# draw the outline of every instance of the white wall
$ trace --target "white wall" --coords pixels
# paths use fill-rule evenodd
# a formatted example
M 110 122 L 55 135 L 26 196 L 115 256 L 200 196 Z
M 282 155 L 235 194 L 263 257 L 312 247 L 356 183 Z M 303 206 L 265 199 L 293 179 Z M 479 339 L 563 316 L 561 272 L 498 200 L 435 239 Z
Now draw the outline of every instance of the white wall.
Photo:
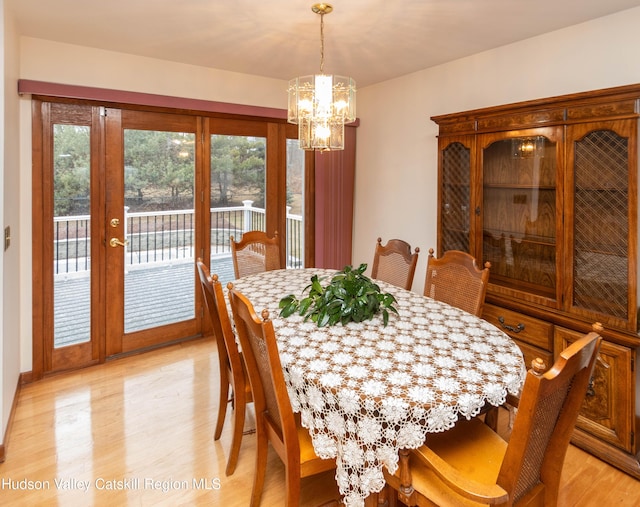
M 189 98 L 287 109 L 287 81 L 272 79 L 148 58 L 31 38 L 23 36 L 21 43 L 20 78 L 43 81 Z
M 18 40 L 13 19 L 5 13 L 4 22 L 0 23 L 3 49 L 0 53 L 0 68 L 4 68 L 4 79 L 0 84 L 0 95 L 3 99 L 0 104 L 0 151 L 3 155 L 0 159 L 0 193 L 3 197 L 0 209 L 0 232 L 8 225 L 11 229 L 11 247 L 5 251 L 0 245 L 0 260 L 2 264 L 0 275 L 0 285 L 3 289 L 0 293 L 0 374 L 0 444 L 5 433 L 20 372 L 20 321 L 19 317 L 21 290 L 22 286 L 20 278 L 21 261 L 20 214 L 19 172 L 18 129 L 14 128 L 19 123 L 16 81 L 18 74 Z M 0 0 L 0 13 L 4 12 L 4 1 Z M 0 239 L 3 244 L 4 234 Z
M 402 237 L 422 250 L 414 290 L 422 291 L 428 248 L 436 245 L 436 188 L 437 180 L 436 125 L 428 118 L 435 115 L 523 100 L 640 82 L 640 66 L 633 62 L 633 50 L 640 46 L 640 7 L 625 12 L 477 55 L 359 90 L 358 111 L 362 126 L 358 129 L 353 262 L 371 262 L 376 238 Z M 28 38 L 20 38 L 20 78 L 279 108 L 286 109 L 286 82 Z M 20 253 L 20 322 L 10 327 L 20 332 L 20 371 L 31 370 L 31 281 L 30 277 L 31 195 L 30 97 L 23 97 L 20 106 L 20 218 L 18 236 L 22 238 L 23 249 Z M 5 276 L 15 277 L 14 271 L 7 273 L 5 260 Z M 8 303 L 5 296 L 5 320 Z M 13 345 L 18 338 L 11 335 Z
M 635 54 L 640 45 L 640 7 L 425 70 L 361 90 L 358 97 L 358 115 L 362 121 L 358 131 L 353 260 L 354 264 L 372 261 L 376 238 L 402 238 L 421 249 L 413 290 L 422 292 L 428 249 L 436 247 L 437 189 L 437 125 L 430 120 L 431 116 L 490 106 L 635 83 L 640 82 L 640 64 Z

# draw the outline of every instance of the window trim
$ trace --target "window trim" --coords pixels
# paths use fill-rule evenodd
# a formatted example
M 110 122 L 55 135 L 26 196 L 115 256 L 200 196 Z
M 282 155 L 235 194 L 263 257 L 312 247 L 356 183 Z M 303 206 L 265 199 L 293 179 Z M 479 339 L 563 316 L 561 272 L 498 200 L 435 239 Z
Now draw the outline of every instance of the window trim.
M 228 103 L 198 99 L 187 98 L 103 88 L 63 84 L 32 80 L 20 79 L 18 83 L 18 94 L 24 94 L 41 95 L 50 98 L 66 99 L 88 101 L 107 102 L 125 107 L 125 105 L 138 107 L 144 106 L 204 113 L 211 113 L 244 117 L 253 117 L 266 119 L 287 121 L 287 111 L 282 109 L 258 106 Z

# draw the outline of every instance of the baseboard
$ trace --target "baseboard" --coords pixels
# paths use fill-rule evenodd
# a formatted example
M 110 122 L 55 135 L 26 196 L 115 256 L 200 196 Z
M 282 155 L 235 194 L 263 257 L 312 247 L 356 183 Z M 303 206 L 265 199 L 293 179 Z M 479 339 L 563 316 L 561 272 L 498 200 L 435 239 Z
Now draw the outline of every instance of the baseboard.
M 28 372 L 25 372 L 20 374 L 19 380 L 19 384 L 22 385 L 30 383 L 34 381 L 32 370 Z
M 31 377 L 31 372 L 19 374 L 18 381 L 15 392 L 10 413 L 7 424 L 6 430 L 3 436 L 3 440 L 0 444 L 0 463 L 5 462 L 7 450 L 15 414 L 16 412 L 21 386 L 25 383 L 27 383 Z

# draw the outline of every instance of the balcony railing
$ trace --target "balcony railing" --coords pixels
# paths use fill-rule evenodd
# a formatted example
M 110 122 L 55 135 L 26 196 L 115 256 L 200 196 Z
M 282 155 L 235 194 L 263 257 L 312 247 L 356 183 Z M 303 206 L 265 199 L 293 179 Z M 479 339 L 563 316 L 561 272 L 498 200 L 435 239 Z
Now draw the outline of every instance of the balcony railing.
M 182 210 L 147 212 L 129 212 L 125 207 L 125 237 L 128 243 L 125 249 L 125 264 L 132 265 L 161 262 L 169 262 L 181 259 L 193 259 L 195 247 L 194 216 L 193 210 Z M 90 268 L 90 215 L 54 217 L 54 266 L 55 274 L 69 273 L 86 271 Z M 244 206 L 214 208 L 210 208 L 210 220 L 211 256 L 221 256 L 230 255 L 230 236 L 239 239 L 244 232 L 251 230 L 265 230 L 265 209 L 252 207 L 252 201 L 243 201 Z M 303 240 L 302 219 L 301 215 L 292 215 L 287 211 L 286 249 L 287 267 L 298 268 L 303 267 Z

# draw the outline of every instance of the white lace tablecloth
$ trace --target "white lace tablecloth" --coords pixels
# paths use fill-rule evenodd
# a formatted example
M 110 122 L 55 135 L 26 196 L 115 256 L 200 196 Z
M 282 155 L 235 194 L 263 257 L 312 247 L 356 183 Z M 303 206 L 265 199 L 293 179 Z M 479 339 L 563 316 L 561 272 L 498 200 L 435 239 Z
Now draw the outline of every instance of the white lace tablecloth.
M 281 298 L 290 294 L 301 295 L 313 274 L 330 277 L 336 270 L 305 269 L 271 271 L 233 281 L 234 287 L 248 297 L 258 314 L 266 307 L 274 324 L 282 363 L 293 409 L 301 414 L 302 423 L 311 433 L 316 454 L 324 458 L 337 458 L 336 480 L 346 505 L 362 505 L 369 494 L 380 491 L 384 486 L 383 465 L 392 473 L 397 469 L 399 449 L 416 448 L 425 442 L 428 433 L 444 431 L 454 426 L 459 417 L 471 418 L 477 415 L 486 402 L 499 407 L 504 401 L 508 392 L 518 394 L 524 381 L 525 369 L 522 353 L 509 337 L 490 323 L 450 306 L 383 282 L 378 282 L 383 292 L 392 293 L 397 299 L 398 316 L 392 313 L 385 328 L 380 315 L 367 322 L 319 328 L 296 314 L 285 319 L 280 317 L 278 305 Z

